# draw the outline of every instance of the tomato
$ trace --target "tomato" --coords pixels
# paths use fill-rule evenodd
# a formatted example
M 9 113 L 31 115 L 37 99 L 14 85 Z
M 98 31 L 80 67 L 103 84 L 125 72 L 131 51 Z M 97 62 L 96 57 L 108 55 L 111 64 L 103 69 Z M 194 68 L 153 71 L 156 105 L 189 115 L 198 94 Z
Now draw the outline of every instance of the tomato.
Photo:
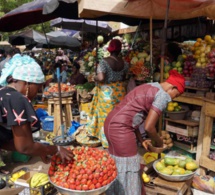
M 98 182 L 98 180 L 97 179 L 93 179 L 92 182 L 92 183 L 96 185 Z
M 70 189 L 75 190 L 76 188 L 77 187 L 73 184 L 70 184 L 69 187 Z
M 81 185 L 77 185 L 76 188 L 76 190 L 82 190 L 82 189 Z
M 90 191 L 91 190 L 95 189 L 95 185 L 93 184 L 92 183 L 89 187 Z
M 98 180 L 99 183 L 102 183 L 103 182 L 103 178 L 101 177 L 99 177 Z
M 101 186 L 100 182 L 99 184 L 98 182 L 96 185 L 96 188 L 100 188 Z
M 82 187 L 82 191 L 83 190 L 87 191 L 89 189 L 88 186 L 89 185 L 83 185 Z
M 81 181 L 82 179 L 82 175 L 77 175 L 77 180 Z
M 108 180 L 104 180 L 102 183 L 102 186 L 104 186 L 108 184 Z
M 87 180 L 85 179 L 83 179 L 79 182 L 81 182 L 81 184 L 87 184 Z

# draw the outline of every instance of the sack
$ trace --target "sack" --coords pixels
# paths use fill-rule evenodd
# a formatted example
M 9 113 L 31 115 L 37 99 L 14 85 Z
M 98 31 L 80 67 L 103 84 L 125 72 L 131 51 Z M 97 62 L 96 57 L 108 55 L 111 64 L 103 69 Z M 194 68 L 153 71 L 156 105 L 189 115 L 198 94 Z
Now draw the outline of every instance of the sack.
M 132 76 L 129 80 L 127 87 L 127 93 L 128 93 L 136 87 L 136 85 L 135 81 L 133 77 Z
M 72 121 L 72 125 L 69 130 L 68 132 L 68 136 L 71 136 L 81 125 L 81 124 L 75 121 Z

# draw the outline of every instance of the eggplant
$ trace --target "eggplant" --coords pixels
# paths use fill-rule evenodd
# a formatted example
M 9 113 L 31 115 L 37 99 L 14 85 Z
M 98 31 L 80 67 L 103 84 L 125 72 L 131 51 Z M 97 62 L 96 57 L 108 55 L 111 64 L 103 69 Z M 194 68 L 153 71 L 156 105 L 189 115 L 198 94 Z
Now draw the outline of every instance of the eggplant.
M 6 187 L 6 181 L 5 180 L 1 178 L 0 181 L 0 189 L 2 189 Z

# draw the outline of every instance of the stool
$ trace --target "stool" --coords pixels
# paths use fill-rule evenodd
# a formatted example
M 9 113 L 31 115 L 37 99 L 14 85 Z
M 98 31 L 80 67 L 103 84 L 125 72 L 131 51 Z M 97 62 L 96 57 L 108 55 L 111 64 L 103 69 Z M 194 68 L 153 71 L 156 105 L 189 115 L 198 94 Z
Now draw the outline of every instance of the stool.
M 154 185 L 150 187 L 149 188 L 146 184 L 144 187 L 147 195 L 167 195 L 190 195 L 190 188 L 192 181 L 192 179 L 186 181 L 174 182 L 173 180 L 173 182 L 165 180 L 159 177 L 156 177 L 153 181 Z
M 54 131 L 53 131 L 55 135 L 57 135 L 61 125 L 60 116 L 60 107 L 59 98 L 48 99 L 48 114 L 51 115 L 52 115 L 53 112 L 54 118 Z M 64 123 L 66 127 L 67 128 L 71 127 L 71 122 L 73 119 L 72 113 L 71 106 L 73 102 L 72 101 L 72 97 L 68 97 L 66 98 L 62 98 L 62 111 Z

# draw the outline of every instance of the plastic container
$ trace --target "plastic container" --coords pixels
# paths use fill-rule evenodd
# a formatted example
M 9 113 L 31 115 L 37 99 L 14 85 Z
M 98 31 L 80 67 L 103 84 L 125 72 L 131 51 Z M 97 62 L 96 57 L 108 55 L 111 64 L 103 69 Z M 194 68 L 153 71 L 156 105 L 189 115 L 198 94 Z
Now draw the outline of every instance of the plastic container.
M 48 131 L 52 132 L 54 128 L 54 117 L 52 116 L 44 116 L 40 118 L 40 120 L 42 124 L 42 128 L 44 131 Z
M 166 111 L 170 119 L 177 120 L 183 120 L 185 117 L 188 111 L 186 110 L 182 110 L 180 111 L 173 111 L 169 112 L 171 111 Z

